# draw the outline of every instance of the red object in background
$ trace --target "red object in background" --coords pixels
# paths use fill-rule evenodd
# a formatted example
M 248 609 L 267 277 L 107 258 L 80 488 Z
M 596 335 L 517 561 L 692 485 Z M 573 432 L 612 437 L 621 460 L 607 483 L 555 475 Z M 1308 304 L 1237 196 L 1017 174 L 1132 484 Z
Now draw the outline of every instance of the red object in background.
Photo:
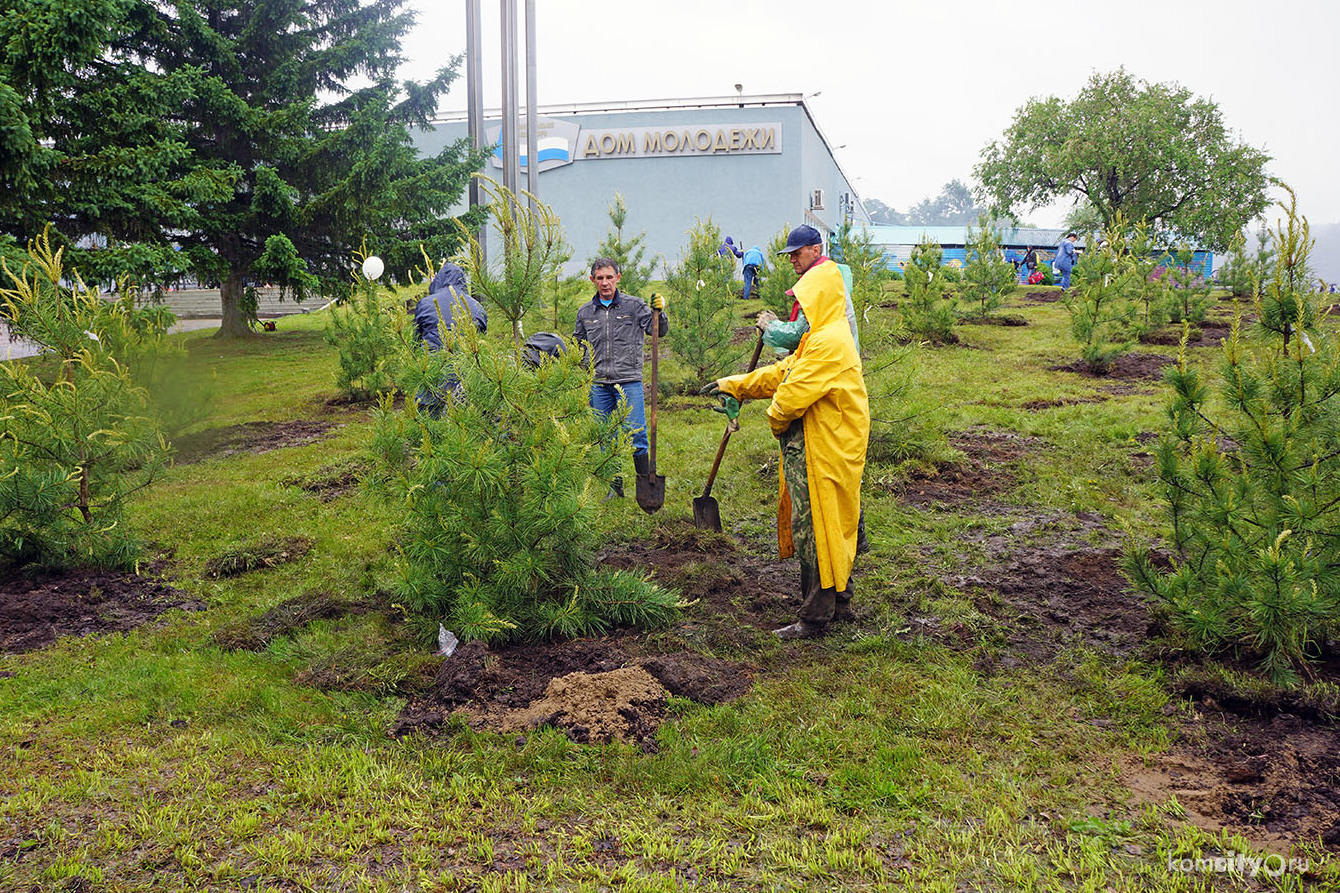
M 262 322 L 262 326 L 265 331 L 276 331 L 276 325 L 275 321 L 271 320 L 266 320 Z

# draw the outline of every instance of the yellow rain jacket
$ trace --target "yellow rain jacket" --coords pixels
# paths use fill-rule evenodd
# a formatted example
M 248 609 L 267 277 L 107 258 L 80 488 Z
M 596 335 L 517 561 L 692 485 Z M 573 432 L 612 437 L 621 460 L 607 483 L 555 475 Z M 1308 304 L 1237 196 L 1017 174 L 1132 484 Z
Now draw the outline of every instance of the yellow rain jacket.
M 869 406 L 860 362 L 847 317 L 844 283 L 837 264 L 826 259 L 810 268 L 792 289 L 811 327 L 794 352 L 778 363 L 718 381 L 719 389 L 739 399 L 772 397 L 766 413 L 774 434 L 780 437 L 795 419 L 802 419 L 810 499 L 821 586 L 844 590 L 847 585 L 855 554 L 860 505 L 860 486 L 865 462 L 870 423 Z M 784 559 L 794 553 L 791 530 L 791 500 L 779 468 L 781 483 L 778 516 L 779 553 Z

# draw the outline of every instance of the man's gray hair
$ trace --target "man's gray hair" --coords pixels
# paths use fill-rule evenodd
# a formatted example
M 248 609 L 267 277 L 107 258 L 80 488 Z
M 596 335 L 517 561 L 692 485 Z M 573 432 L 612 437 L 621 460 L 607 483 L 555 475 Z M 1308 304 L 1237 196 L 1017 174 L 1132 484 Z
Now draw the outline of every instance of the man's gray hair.
M 590 272 L 593 277 L 597 270 L 603 268 L 612 268 L 617 276 L 621 274 L 620 266 L 614 259 L 607 257 L 598 257 L 592 262 Z

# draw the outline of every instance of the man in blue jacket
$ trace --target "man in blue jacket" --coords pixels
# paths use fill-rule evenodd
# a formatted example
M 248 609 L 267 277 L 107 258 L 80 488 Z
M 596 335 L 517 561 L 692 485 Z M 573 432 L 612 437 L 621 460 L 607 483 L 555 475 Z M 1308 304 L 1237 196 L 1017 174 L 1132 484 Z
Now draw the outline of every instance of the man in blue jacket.
M 743 299 L 747 300 L 751 297 L 757 277 L 763 263 L 763 256 L 761 250 L 758 246 L 753 246 L 742 255 L 744 283 Z
M 1075 246 L 1077 239 L 1076 233 L 1070 232 L 1059 244 L 1054 262 L 1061 275 L 1060 283 L 1063 291 L 1069 290 L 1070 276 L 1077 259 L 1077 252 Z
M 418 301 L 413 311 L 416 337 L 432 351 L 443 349 L 442 332 L 454 328 L 455 313 L 467 313 L 481 335 L 487 329 L 487 314 L 485 308 L 468 293 L 466 275 L 457 264 L 446 262 L 430 282 L 428 295 Z M 426 388 L 415 396 L 421 409 L 435 415 L 441 412 L 444 396 L 459 394 L 461 382 L 450 373 L 441 384 L 441 395 Z
M 592 262 L 590 278 L 597 290 L 591 301 L 578 309 L 573 338 L 588 347 L 594 375 L 589 404 L 599 416 L 609 416 L 623 399 L 628 404 L 628 414 L 623 427 L 632 434 L 635 469 L 640 477 L 650 473 L 649 446 L 646 427 L 642 377 L 644 336 L 651 333 L 654 320 L 659 320 L 658 335 L 663 338 L 668 331 L 663 298 L 655 295 L 650 306 L 638 298 L 622 292 L 617 288 L 621 273 L 617 262 L 605 256 Z M 622 477 L 616 477 L 612 488 L 614 495 L 622 497 Z

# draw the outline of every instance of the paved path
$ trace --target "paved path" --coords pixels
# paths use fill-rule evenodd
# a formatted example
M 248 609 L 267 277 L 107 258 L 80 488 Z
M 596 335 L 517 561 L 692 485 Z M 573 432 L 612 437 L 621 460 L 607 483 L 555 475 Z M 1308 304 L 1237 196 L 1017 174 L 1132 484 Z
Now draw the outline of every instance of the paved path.
M 29 342 L 11 339 L 6 326 L 0 323 L 0 361 L 23 358 L 35 355 L 38 351 L 37 346 Z M 180 332 L 218 328 L 221 322 L 219 318 L 180 319 L 171 331 Z

